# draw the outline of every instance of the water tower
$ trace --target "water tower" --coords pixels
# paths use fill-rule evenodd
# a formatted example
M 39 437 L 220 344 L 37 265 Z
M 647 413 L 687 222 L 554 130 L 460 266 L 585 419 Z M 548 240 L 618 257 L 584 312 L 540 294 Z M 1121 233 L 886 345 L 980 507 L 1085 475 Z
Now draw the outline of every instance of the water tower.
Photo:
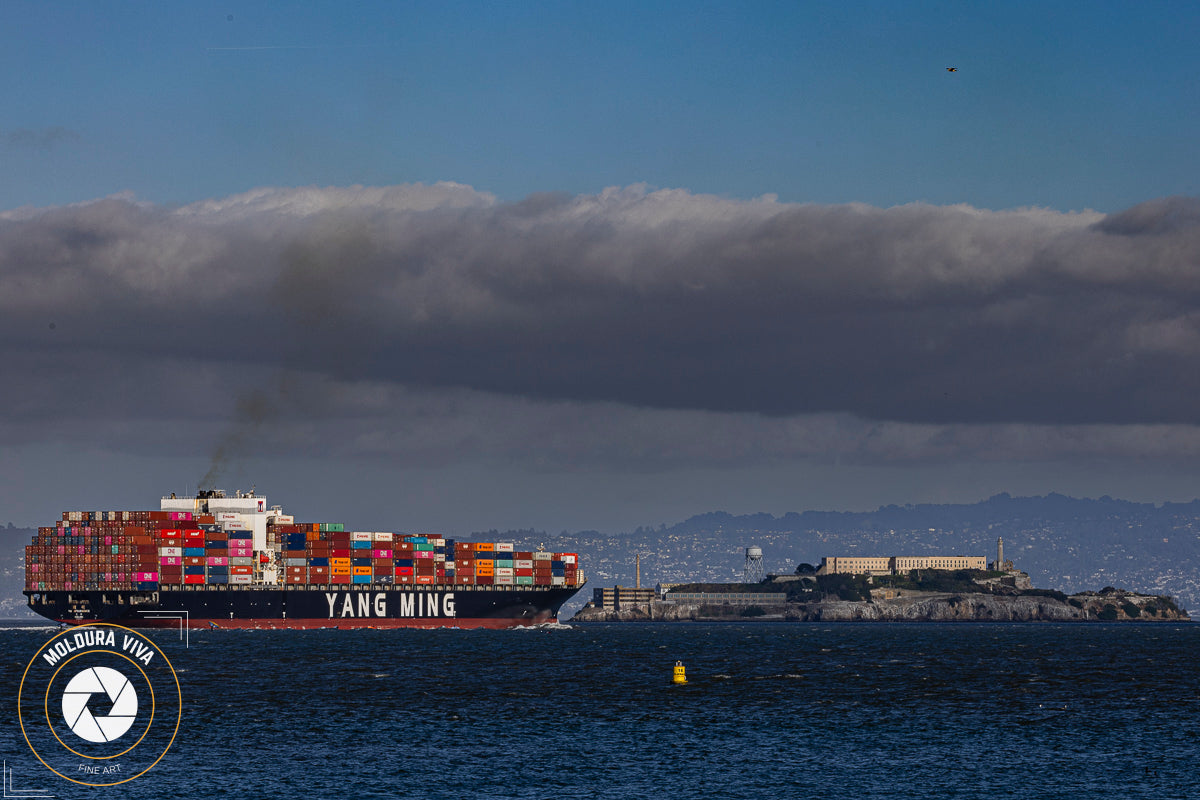
M 756 583 L 761 582 L 764 578 L 763 558 L 761 548 L 757 546 L 746 547 L 745 554 L 745 563 L 743 581 L 745 583 Z

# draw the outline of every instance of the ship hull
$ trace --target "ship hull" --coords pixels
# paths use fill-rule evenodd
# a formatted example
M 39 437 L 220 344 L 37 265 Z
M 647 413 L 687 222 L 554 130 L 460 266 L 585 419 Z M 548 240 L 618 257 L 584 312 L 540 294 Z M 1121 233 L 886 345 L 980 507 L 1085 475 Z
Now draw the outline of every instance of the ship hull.
M 581 586 L 519 587 L 439 586 L 400 588 L 341 584 L 311 587 L 211 587 L 146 591 L 122 591 L 106 590 L 25 592 L 31 610 L 53 621 L 70 625 L 105 622 L 131 627 L 167 627 L 255 629 L 374 628 L 506 628 L 555 622 L 560 608 Z

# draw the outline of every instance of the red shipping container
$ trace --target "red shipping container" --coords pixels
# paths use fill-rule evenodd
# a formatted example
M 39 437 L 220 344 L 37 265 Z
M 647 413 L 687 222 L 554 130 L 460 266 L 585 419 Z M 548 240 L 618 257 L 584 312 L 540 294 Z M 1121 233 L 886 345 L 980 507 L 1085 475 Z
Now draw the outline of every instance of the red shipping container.
M 230 575 L 253 575 L 253 567 L 249 566 L 232 566 L 228 568 Z
M 186 575 L 184 578 L 184 584 L 205 584 L 205 575 Z

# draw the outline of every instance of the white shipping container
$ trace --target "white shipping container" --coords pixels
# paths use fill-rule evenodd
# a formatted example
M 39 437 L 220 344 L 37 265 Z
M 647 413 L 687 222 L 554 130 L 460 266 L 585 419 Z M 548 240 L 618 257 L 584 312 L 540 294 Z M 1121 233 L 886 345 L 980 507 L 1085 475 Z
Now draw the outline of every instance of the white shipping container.
M 520 569 L 533 569 L 533 559 L 514 559 L 514 567 Z
M 252 580 L 252 575 L 229 575 L 229 583 L 236 584 L 250 584 Z
M 221 526 L 224 531 L 242 530 L 252 530 L 252 528 L 245 523 L 238 521 L 222 521 Z
M 514 543 L 495 543 L 494 548 L 494 552 L 514 552 Z
M 232 556 L 228 557 L 229 566 L 253 566 L 255 560 L 251 557 L 239 557 Z
M 235 513 L 224 512 L 216 514 L 217 521 L 240 521 L 241 515 Z
M 533 553 L 533 560 L 538 561 L 549 561 L 553 560 L 551 552 L 543 552 L 539 551 Z
M 505 576 L 497 575 L 494 579 L 495 584 L 502 585 L 515 585 L 515 578 L 512 576 Z
M 393 541 L 394 534 L 391 532 L 373 532 L 373 541 L 385 541 L 389 542 Z
M 272 518 L 274 523 L 278 525 L 290 525 L 294 524 L 294 515 L 277 515 Z
M 561 560 L 565 563 L 571 564 L 575 564 L 577 560 L 577 554 L 563 554 Z
M 510 577 L 514 576 L 514 568 L 500 567 L 494 567 L 494 575 L 497 577 Z
M 171 556 L 178 557 L 182 556 L 182 547 L 160 547 L 159 552 L 160 556 Z
M 285 566 L 292 567 L 302 567 L 307 566 L 307 558 L 287 558 L 285 561 Z
M 364 541 L 368 542 L 373 541 L 373 534 L 370 532 L 351 532 L 351 541 Z
M 551 585 L 565 585 L 566 579 L 562 576 L 553 576 L 551 579 Z

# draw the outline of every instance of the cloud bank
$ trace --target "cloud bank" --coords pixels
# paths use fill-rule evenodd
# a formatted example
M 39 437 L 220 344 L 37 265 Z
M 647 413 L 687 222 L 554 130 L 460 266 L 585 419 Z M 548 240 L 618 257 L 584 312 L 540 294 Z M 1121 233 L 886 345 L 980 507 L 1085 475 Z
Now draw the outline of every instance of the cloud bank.
M 154 206 L 126 197 L 0 214 L 0 354 L 7 372 L 0 440 L 11 443 L 78 437 L 110 447 L 213 447 L 241 403 L 273 418 L 279 446 L 442 460 L 467 452 L 545 460 L 555 468 L 592 460 L 654 464 L 825 456 L 887 461 L 975 456 L 994 458 L 1089 456 L 1193 457 L 1200 448 L 1200 200 L 1164 197 L 1112 215 L 1029 209 L 995 212 L 961 206 L 794 205 L 628 187 L 590 196 L 538 195 L 507 204 L 465 185 L 267 189 L 181 207 Z

